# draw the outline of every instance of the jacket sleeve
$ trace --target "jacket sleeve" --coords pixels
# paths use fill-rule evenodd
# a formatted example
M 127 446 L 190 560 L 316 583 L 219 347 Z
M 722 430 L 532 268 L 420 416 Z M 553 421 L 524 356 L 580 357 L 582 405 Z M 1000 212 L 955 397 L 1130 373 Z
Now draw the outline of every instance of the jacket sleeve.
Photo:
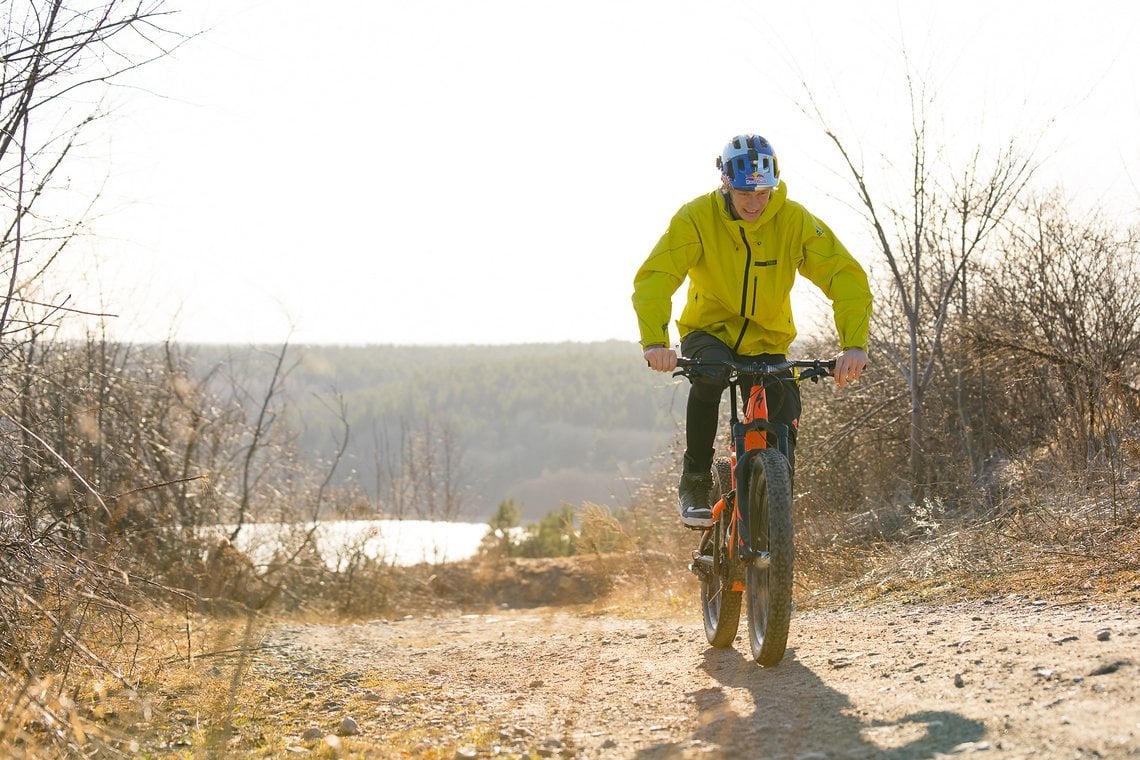
M 671 317 L 672 297 L 684 281 L 690 268 L 695 265 L 702 255 L 700 240 L 693 222 L 681 211 L 672 218 L 668 228 L 635 275 L 632 301 L 638 320 L 641 345 L 670 344 L 668 327 Z
M 868 349 L 869 325 L 872 308 L 872 296 L 865 270 L 824 223 L 805 211 L 803 234 L 804 259 L 798 271 L 819 287 L 831 301 L 841 349 L 852 348 Z

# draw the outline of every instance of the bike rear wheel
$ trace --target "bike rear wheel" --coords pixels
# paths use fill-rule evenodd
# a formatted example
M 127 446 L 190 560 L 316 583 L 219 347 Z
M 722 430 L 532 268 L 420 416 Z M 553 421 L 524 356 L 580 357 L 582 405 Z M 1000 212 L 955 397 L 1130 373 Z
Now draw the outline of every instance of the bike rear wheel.
M 759 450 L 753 462 L 749 496 L 750 530 L 755 550 L 769 553 L 767 563 L 758 558 L 744 568 L 749 636 L 753 658 L 763 667 L 777 666 L 785 653 L 791 620 L 794 550 L 790 467 L 785 456 L 776 449 Z
M 738 569 L 735 563 L 730 563 L 727 554 L 727 538 L 732 514 L 730 509 L 723 509 L 713 526 L 706 533 L 702 541 L 702 553 L 707 551 L 712 559 L 712 571 L 701 575 L 701 598 L 702 612 L 707 640 L 713 647 L 726 648 L 733 644 L 739 627 L 742 592 L 736 588 Z M 732 491 L 731 466 L 728 459 L 720 458 L 714 464 L 714 474 L 719 494 L 723 497 Z

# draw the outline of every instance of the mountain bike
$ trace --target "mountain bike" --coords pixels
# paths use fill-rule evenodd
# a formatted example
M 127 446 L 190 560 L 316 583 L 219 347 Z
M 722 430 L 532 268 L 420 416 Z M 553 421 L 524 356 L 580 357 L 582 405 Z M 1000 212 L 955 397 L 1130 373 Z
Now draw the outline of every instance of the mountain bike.
M 768 421 L 764 381 L 794 382 L 831 376 L 835 360 L 790 360 L 773 364 L 679 358 L 674 376 L 690 377 L 712 371 L 726 377 L 730 392 L 729 457 L 718 457 L 714 463 L 715 484 L 719 498 L 713 507 L 714 525 L 704 530 L 688 568 L 700 579 L 702 612 L 707 639 L 713 647 L 725 648 L 733 645 L 739 626 L 742 594 L 745 598 L 751 654 L 762 667 L 777 666 L 785 653 L 791 618 L 794 553 L 792 510 L 792 470 L 787 426 Z

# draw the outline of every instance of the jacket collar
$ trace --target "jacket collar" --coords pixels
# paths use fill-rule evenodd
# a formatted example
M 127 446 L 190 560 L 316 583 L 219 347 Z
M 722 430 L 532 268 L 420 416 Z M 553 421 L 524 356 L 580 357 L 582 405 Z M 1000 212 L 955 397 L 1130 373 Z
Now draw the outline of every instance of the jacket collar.
M 750 223 L 742 222 L 736 214 L 731 205 L 731 201 L 728 193 L 724 191 L 723 187 L 718 189 L 715 194 L 719 197 L 719 206 L 722 218 L 726 221 L 754 226 L 762 225 L 771 220 L 784 204 L 787 198 L 787 191 L 786 182 L 782 180 L 772 193 L 769 202 L 764 211 L 756 222 Z

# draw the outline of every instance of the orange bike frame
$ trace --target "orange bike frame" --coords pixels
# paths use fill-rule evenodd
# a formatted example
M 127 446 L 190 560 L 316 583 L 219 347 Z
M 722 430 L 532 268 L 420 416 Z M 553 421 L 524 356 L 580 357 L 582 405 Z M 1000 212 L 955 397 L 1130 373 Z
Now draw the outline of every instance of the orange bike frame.
M 739 434 L 734 423 L 733 437 L 730 441 L 731 487 L 729 494 L 723 494 L 713 507 L 713 519 L 717 520 L 727 506 L 726 497 L 732 502 L 733 515 L 729 523 L 728 549 L 729 560 L 737 561 L 744 544 L 744 537 L 739 535 L 738 527 L 740 523 L 737 477 L 737 469 Z M 743 420 L 744 430 L 742 440 L 744 452 L 767 448 L 767 431 L 749 425 L 755 421 L 767 421 L 768 415 L 765 390 L 763 384 L 758 382 L 751 386 L 749 397 L 744 411 Z M 733 387 L 732 411 L 735 418 L 736 404 L 736 388 Z M 742 581 L 734 581 L 734 590 L 743 590 Z

